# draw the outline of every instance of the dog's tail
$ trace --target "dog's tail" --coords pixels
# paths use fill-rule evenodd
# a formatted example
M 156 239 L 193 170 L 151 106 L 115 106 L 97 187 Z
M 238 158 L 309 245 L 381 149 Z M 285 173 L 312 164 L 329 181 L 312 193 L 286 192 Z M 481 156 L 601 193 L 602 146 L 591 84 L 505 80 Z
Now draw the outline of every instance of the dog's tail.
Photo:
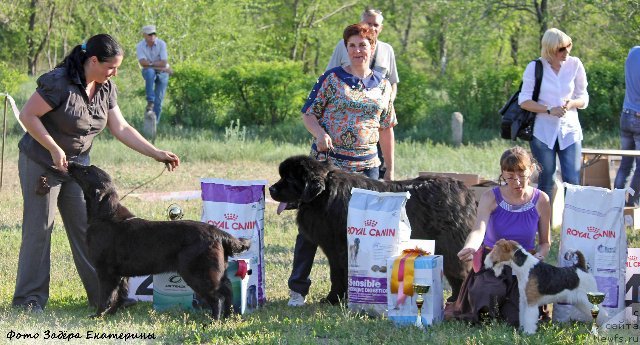
M 251 240 L 244 238 L 234 238 L 236 237 L 231 237 L 226 239 L 225 250 L 228 251 L 228 255 L 232 256 L 235 254 L 241 253 L 249 249 L 251 245 Z
M 575 254 L 577 257 L 577 262 L 574 266 L 586 272 L 587 272 L 587 266 L 585 258 L 582 252 L 576 249 Z

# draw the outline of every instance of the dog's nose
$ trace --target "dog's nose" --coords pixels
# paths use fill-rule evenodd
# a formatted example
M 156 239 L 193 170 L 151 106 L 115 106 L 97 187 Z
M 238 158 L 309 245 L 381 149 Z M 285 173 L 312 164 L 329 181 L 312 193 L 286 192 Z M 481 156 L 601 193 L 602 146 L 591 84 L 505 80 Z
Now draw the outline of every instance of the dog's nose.
M 275 189 L 273 185 L 269 187 L 269 193 L 271 194 L 275 193 Z

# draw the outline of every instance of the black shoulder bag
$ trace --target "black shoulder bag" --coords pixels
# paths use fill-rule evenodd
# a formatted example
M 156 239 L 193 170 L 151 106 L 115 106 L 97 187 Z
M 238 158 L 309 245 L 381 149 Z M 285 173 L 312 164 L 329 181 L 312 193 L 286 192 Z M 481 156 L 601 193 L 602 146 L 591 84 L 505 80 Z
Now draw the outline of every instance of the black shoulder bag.
M 519 88 L 511 97 L 503 107 L 499 111 L 502 117 L 501 126 L 501 137 L 504 139 L 510 139 L 515 141 L 517 137 L 526 141 L 531 141 L 533 137 L 533 130 L 536 114 L 532 112 L 522 109 L 518 103 L 518 99 L 522 86 L 522 81 Z M 537 58 L 535 69 L 535 84 L 532 99 L 537 102 L 538 100 L 543 74 L 543 68 L 541 60 Z

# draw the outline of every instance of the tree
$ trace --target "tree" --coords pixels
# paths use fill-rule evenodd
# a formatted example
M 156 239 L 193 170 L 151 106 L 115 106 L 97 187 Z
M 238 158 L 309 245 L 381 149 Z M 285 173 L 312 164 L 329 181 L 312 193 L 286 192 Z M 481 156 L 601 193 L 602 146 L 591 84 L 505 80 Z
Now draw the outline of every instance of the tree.
M 55 8 L 55 3 L 54 1 L 42 3 L 37 0 L 31 0 L 29 6 L 29 12 L 30 12 L 28 24 L 27 43 L 28 51 L 27 55 L 28 67 L 28 75 L 36 75 L 38 59 L 43 49 L 47 43 L 53 27 Z M 37 18 L 42 16 L 46 14 L 45 28 L 42 28 L 37 25 Z

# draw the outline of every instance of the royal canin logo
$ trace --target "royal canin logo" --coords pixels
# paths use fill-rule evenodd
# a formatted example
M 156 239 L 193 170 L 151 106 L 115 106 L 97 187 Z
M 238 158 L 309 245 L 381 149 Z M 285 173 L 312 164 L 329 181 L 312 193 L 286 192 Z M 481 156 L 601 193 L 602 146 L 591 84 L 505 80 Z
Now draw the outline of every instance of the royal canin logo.
M 236 214 L 230 213 L 226 213 L 225 212 L 224 217 L 226 220 L 230 220 L 234 221 L 238 219 L 238 215 Z
M 596 227 L 592 226 L 588 226 L 587 229 L 588 232 L 593 232 L 597 233 L 600 232 L 600 229 Z
M 376 226 L 378 222 L 374 220 L 365 220 L 364 223 L 364 225 L 370 227 L 374 227 Z

